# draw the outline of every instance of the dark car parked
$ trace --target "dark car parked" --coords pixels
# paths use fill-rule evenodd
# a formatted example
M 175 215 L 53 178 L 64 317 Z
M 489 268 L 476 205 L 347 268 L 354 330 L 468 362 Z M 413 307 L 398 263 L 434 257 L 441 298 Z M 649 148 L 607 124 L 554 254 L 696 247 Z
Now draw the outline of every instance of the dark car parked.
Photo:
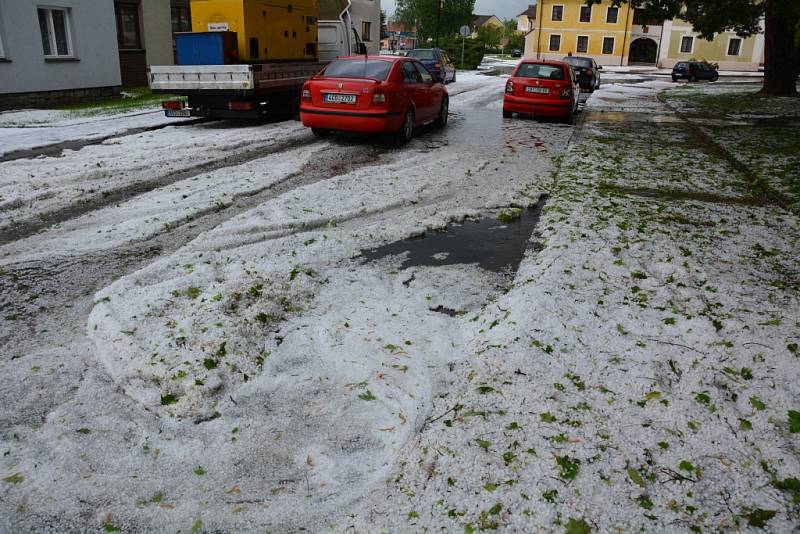
M 699 61 L 681 61 L 674 66 L 671 74 L 673 82 L 676 82 L 680 79 L 686 79 L 692 82 L 703 80 L 717 81 L 719 75 L 716 69 L 708 63 Z
M 430 49 L 414 49 L 407 52 L 406 56 L 412 58 L 419 60 L 433 75 L 444 83 L 451 83 L 456 81 L 456 69 L 453 63 L 447 55 L 445 51 L 439 48 L 432 48 Z
M 600 75 L 599 71 L 603 68 L 596 64 L 595 60 L 587 57 L 573 56 L 568 56 L 561 59 L 572 67 L 576 74 L 581 90 L 591 92 L 600 87 Z
M 511 53 L 511 56 L 514 57 L 522 57 L 522 51 L 518 49 L 514 49 Z

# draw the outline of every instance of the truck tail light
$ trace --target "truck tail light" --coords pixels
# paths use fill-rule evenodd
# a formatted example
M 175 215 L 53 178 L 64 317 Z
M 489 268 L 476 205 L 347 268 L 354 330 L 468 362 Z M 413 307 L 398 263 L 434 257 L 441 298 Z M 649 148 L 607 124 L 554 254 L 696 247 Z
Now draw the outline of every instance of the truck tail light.
M 162 109 L 169 110 L 179 110 L 185 108 L 185 103 L 182 101 L 169 100 L 171 101 L 162 101 L 161 103 Z
M 514 92 L 514 90 L 513 81 L 509 80 L 506 84 L 505 92 L 509 94 L 513 94 Z
M 253 102 L 245 101 L 234 101 L 228 103 L 228 109 L 236 111 L 247 111 L 252 110 L 256 107 Z
M 387 101 L 387 97 L 384 91 L 380 89 L 376 89 L 373 94 L 372 99 L 372 104 L 385 105 Z

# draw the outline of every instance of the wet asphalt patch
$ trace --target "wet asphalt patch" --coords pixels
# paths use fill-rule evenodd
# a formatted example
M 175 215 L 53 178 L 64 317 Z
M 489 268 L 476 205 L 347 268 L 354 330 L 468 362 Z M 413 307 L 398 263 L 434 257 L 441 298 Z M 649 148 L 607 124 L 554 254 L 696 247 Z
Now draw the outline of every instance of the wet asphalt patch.
M 495 216 L 449 224 L 442 230 L 427 232 L 419 236 L 387 244 L 377 248 L 364 250 L 360 253 L 366 261 L 374 261 L 391 256 L 401 257 L 400 268 L 418 266 L 438 266 L 460 264 L 476 264 L 486 270 L 496 272 L 516 272 L 528 246 L 529 240 L 537 224 L 546 199 L 542 198 L 537 204 L 521 211 L 518 217 L 511 221 L 501 221 Z

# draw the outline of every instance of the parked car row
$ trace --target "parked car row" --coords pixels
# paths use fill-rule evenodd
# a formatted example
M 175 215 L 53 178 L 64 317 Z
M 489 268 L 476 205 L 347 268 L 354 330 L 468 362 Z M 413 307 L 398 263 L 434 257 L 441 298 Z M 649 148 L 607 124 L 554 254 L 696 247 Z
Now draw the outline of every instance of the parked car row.
M 304 125 L 310 128 L 315 136 L 324 137 L 336 131 L 391 134 L 401 143 L 411 139 L 415 127 L 430 123 L 441 129 L 448 124 L 449 98 L 444 82 L 447 78 L 447 72 L 434 76 L 423 61 L 432 56 L 425 54 L 414 54 L 407 56 L 353 56 L 335 59 L 304 84 L 301 92 L 300 117 Z M 577 110 L 580 92 L 579 78 L 574 67 L 563 61 L 542 61 L 524 60 L 519 63 L 506 83 L 503 104 L 503 117 L 509 118 L 515 113 L 528 115 L 560 117 L 570 124 Z

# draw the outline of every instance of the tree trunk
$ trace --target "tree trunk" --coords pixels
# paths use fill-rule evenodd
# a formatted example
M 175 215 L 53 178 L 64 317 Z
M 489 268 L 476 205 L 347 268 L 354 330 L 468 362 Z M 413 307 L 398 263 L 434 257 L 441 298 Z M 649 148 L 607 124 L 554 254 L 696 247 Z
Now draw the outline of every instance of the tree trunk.
M 760 93 L 765 96 L 797 96 L 796 82 L 798 73 L 798 58 L 795 43 L 795 34 L 798 20 L 790 15 L 795 9 L 786 8 L 788 2 L 793 2 L 798 0 L 767 0 L 765 16 L 765 73 L 763 87 Z

